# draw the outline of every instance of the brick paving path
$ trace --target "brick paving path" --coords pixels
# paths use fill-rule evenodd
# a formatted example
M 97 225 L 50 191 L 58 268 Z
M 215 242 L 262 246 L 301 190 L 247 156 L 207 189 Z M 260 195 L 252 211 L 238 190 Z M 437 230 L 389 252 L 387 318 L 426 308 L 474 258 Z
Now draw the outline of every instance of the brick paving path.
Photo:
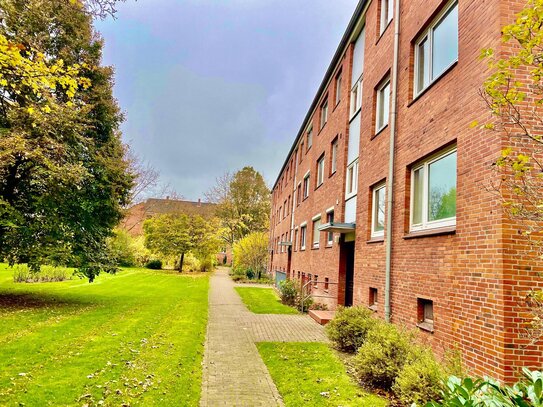
M 203 379 L 200 406 L 204 407 L 227 406 L 284 406 L 281 398 L 257 350 L 255 342 L 266 341 L 316 341 L 325 342 L 326 338 L 322 327 L 305 315 L 259 315 L 249 312 L 234 289 L 234 284 L 228 276 L 228 268 L 219 268 L 212 277 L 209 298 L 209 316 L 203 366 Z

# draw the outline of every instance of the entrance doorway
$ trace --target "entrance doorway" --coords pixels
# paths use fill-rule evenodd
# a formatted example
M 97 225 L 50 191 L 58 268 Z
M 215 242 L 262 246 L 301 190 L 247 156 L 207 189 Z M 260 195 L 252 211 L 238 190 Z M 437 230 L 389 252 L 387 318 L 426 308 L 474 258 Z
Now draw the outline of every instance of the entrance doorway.
M 344 304 L 347 308 L 353 305 L 354 279 L 354 263 L 355 245 L 355 241 L 351 242 L 344 242 L 345 260 L 345 299 Z

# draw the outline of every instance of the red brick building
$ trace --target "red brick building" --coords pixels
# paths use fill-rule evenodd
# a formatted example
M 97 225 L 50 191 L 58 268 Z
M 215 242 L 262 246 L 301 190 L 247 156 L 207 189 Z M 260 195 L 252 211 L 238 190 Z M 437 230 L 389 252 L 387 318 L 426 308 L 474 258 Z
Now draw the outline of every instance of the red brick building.
M 338 305 L 364 304 L 374 309 L 379 317 L 420 329 L 438 353 L 456 345 L 461 351 L 466 365 L 474 374 L 489 374 L 499 379 L 512 380 L 520 366 L 543 367 L 543 344 L 530 345 L 523 335 L 525 315 L 521 299 L 529 289 L 543 286 L 536 272 L 543 268 L 527 251 L 529 246 L 503 211 L 500 201 L 485 189 L 496 176 L 492 164 L 506 144 L 506 137 L 470 128 L 471 121 L 489 119 L 488 112 L 478 92 L 489 71 L 479 57 L 481 49 L 491 47 L 501 54 L 508 51 L 501 42 L 501 27 L 513 21 L 514 15 L 525 3 L 521 1 L 487 0 L 482 1 L 404 0 L 360 0 L 272 190 L 271 237 L 271 271 L 307 281 L 312 280 L 315 299 L 333 309 Z

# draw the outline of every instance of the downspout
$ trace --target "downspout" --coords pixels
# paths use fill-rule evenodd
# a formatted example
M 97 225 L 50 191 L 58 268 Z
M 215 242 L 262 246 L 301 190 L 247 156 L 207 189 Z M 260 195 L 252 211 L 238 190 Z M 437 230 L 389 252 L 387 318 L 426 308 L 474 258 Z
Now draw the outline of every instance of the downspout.
M 400 0 L 395 0 L 394 25 L 394 49 L 392 73 L 393 73 L 392 82 L 391 109 L 390 137 L 389 146 L 389 166 L 387 184 L 387 191 L 386 252 L 385 301 L 385 320 L 390 323 L 391 317 L 391 281 L 392 231 L 394 192 L 394 169 L 396 128 L 397 118 L 397 103 L 398 73 L 399 69 L 398 65 L 399 53 L 400 27 Z

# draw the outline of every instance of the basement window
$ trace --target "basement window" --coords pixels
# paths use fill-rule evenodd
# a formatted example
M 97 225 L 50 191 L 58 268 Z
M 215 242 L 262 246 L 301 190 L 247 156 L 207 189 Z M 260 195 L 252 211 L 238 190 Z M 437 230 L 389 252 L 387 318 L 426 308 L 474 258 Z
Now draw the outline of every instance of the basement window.
M 373 311 L 377 311 L 378 299 L 378 292 L 377 288 L 370 287 L 369 290 L 369 308 L 373 310 Z
M 433 301 L 428 299 L 417 298 L 417 314 L 418 322 L 417 326 L 422 329 L 427 331 L 434 332 L 434 322 Z

